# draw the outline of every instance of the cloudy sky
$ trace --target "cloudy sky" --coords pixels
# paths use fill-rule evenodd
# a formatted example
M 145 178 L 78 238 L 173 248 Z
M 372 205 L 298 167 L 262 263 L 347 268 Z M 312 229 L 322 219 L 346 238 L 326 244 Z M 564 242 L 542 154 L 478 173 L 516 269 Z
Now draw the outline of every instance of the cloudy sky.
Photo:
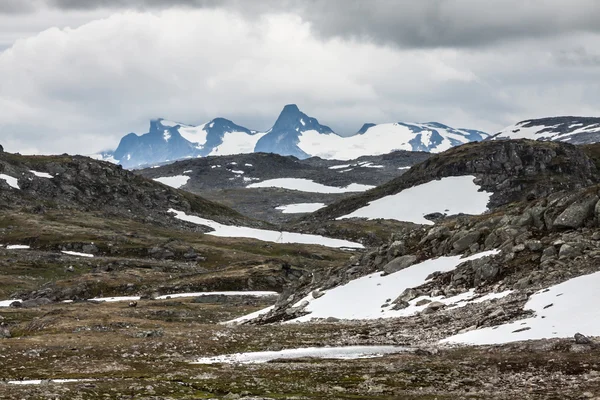
M 285 103 L 293 103 L 342 135 L 353 133 L 365 122 L 438 121 L 453 126 L 495 131 L 523 119 L 555 115 L 599 116 L 600 93 L 600 2 L 594 0 L 117 0 L 0 0 L 0 142 L 6 150 L 27 153 L 89 153 L 116 147 L 121 136 L 129 132 L 146 133 L 149 119 L 160 117 L 196 124 L 221 116 L 253 129 L 267 130 Z

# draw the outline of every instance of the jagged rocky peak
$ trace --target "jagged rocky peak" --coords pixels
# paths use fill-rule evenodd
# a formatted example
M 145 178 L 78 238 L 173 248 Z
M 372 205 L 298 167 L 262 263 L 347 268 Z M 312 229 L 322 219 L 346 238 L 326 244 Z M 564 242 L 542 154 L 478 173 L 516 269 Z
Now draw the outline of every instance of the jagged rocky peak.
M 309 132 L 327 135 L 332 134 L 336 136 L 332 129 L 325 125 L 321 125 L 317 119 L 310 117 L 304 113 L 294 104 L 288 104 L 283 109 L 273 127 L 258 141 L 254 150 L 256 152 L 276 153 L 282 155 L 291 155 L 302 159 L 310 157 L 312 154 L 304 150 L 299 145 L 304 132 Z
M 321 133 L 333 133 L 333 130 L 327 126 L 320 124 L 316 118 L 310 117 L 304 113 L 294 104 L 288 104 L 283 109 L 273 127 L 271 131 L 288 132 L 292 133 L 300 131 L 315 130 Z

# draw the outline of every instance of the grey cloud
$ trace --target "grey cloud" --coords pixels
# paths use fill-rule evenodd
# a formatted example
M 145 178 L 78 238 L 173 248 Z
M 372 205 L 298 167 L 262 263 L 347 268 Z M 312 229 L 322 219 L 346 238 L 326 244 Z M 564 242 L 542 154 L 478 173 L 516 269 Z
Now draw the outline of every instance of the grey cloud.
M 588 52 L 586 48 L 582 47 L 578 47 L 578 48 L 566 50 L 562 50 L 554 55 L 556 60 L 558 64 L 564 66 L 583 67 L 596 66 L 600 66 L 600 54 L 593 54 Z
M 67 9 L 127 8 L 164 8 L 176 6 L 219 8 L 227 8 L 253 15 L 270 12 L 289 12 L 298 14 L 313 24 L 313 29 L 325 38 L 336 37 L 372 41 L 406 47 L 475 47 L 506 40 L 534 37 L 544 37 L 576 32 L 600 32 L 600 5 L 597 0 L 533 0 L 527 1 L 515 0 L 292 0 L 88 0 L 48 0 L 51 6 Z
M 0 3 L 0 14 L 15 14 L 33 12 L 39 6 L 38 1 L 34 0 L 2 0 Z

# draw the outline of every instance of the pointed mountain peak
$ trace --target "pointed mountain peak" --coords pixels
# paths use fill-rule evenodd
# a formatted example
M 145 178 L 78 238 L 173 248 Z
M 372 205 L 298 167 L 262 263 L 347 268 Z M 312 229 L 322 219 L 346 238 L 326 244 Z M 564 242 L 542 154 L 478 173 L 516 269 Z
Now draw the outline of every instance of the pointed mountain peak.
M 294 104 L 288 104 L 283 109 L 273 127 L 271 131 L 300 132 L 311 130 L 315 130 L 321 133 L 334 133 L 329 127 L 320 124 L 317 119 L 310 117 L 304 113 Z

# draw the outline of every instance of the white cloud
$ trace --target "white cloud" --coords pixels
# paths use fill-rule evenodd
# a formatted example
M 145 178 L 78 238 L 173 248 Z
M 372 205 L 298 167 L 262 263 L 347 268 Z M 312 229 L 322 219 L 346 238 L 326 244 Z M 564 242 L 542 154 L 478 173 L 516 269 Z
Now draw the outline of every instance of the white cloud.
M 145 132 L 150 118 L 162 116 L 189 123 L 201 123 L 219 115 L 254 129 L 268 129 L 283 105 L 292 102 L 341 133 L 356 131 L 363 122 L 385 122 L 405 120 L 435 120 L 457 126 L 494 130 L 522 119 L 539 115 L 591 113 L 599 105 L 597 68 L 589 62 L 580 66 L 560 61 L 560 52 L 572 50 L 572 43 L 577 43 L 577 54 L 597 54 L 598 35 L 590 33 L 570 37 L 533 39 L 517 44 L 503 44 L 477 49 L 404 49 L 351 39 L 326 39 L 316 34 L 311 24 L 293 14 L 267 14 L 252 17 L 229 10 L 208 9 L 117 13 L 73 28 L 52 28 L 30 37 L 17 40 L 12 47 L 0 53 L 0 128 L 2 144 L 10 151 L 90 153 L 103 148 L 115 147 L 122 136 L 130 131 Z

